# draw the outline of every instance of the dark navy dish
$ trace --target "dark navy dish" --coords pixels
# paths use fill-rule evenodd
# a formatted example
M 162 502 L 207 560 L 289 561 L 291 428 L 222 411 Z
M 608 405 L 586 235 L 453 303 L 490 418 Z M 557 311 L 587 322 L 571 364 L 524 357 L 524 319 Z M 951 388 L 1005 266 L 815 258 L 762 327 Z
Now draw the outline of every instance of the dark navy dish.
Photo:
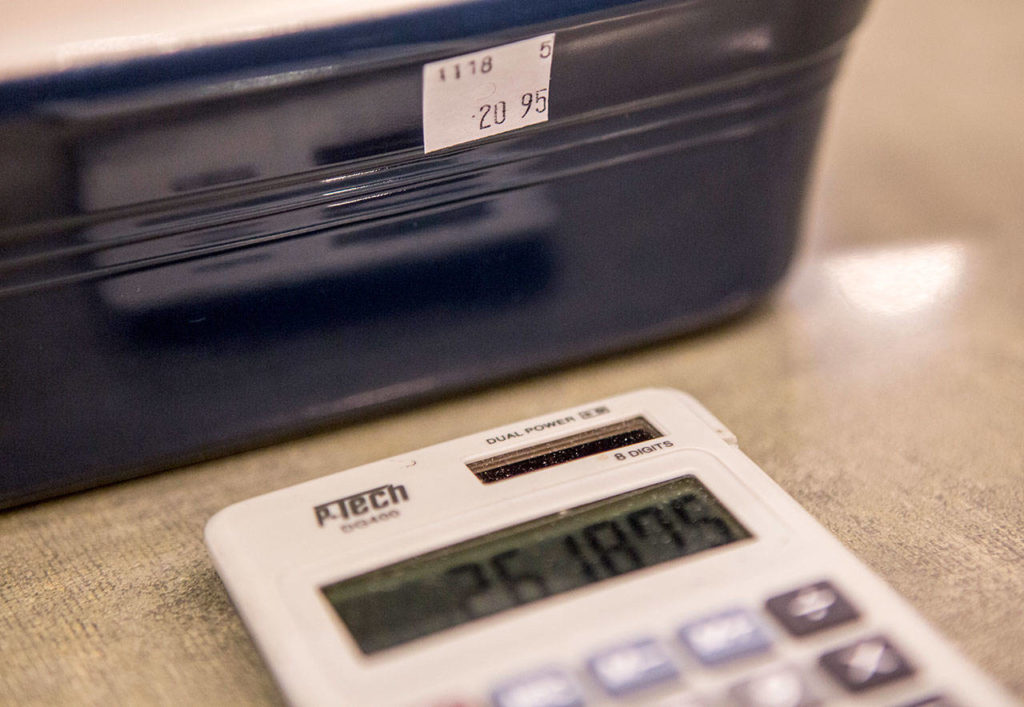
M 10 506 L 234 450 L 407 402 L 664 338 L 710 323 L 756 302 L 780 279 L 793 252 L 805 182 L 829 86 L 846 39 L 860 18 L 866 0 L 548 0 L 477 0 L 369 22 L 100 66 L 0 84 L 0 506 Z M 556 33 L 548 122 L 424 156 L 422 144 L 421 70 L 424 63 L 551 32 Z

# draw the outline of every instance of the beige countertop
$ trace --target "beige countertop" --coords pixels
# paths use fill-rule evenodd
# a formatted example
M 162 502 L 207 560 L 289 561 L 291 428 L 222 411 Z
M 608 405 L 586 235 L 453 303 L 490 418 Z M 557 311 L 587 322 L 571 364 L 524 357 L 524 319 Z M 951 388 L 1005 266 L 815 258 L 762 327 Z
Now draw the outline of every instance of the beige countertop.
M 837 86 L 807 219 L 805 247 L 792 273 L 771 302 L 737 321 L 668 343 L 469 394 L 304 439 L 0 514 L 0 704 L 273 703 L 281 699 L 205 554 L 201 530 L 212 513 L 236 500 L 530 415 L 645 386 L 673 386 L 693 393 L 737 433 L 743 450 L 966 653 L 1018 696 L 1024 697 L 1024 289 L 1024 5 L 1019 0 L 876 0 Z

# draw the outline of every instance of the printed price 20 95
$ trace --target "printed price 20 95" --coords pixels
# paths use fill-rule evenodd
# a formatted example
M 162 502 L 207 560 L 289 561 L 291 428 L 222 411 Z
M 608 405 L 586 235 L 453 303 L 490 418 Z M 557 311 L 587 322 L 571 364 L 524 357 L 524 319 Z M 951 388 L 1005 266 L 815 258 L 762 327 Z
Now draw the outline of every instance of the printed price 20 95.
M 478 112 L 473 118 L 479 117 L 479 129 L 484 130 L 506 123 L 508 109 L 506 101 L 500 100 L 492 104 L 484 104 L 478 107 Z M 545 113 L 547 109 L 547 87 L 522 94 L 520 101 L 522 109 L 520 119 L 524 119 L 532 111 L 541 114 Z

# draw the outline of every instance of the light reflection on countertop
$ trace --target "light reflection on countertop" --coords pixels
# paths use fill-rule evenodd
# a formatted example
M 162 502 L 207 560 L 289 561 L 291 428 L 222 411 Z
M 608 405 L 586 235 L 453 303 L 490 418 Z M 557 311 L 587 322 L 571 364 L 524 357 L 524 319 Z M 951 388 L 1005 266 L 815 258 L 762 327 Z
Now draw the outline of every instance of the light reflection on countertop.
M 892 319 L 924 314 L 954 296 L 963 272 L 965 255 L 963 246 L 953 243 L 933 243 L 929 244 L 884 248 L 863 252 L 835 255 L 827 258 L 823 264 L 824 272 L 849 304 L 866 315 Z

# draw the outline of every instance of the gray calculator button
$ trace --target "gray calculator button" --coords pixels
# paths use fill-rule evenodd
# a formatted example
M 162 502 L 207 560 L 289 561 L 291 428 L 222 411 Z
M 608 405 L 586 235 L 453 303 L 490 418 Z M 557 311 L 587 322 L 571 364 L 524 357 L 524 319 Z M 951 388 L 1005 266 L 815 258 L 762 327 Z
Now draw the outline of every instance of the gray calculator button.
M 738 707 L 811 707 L 820 704 L 818 698 L 812 693 L 799 671 L 789 667 L 778 667 L 737 684 L 729 690 L 729 696 Z
M 706 665 L 717 665 L 744 657 L 765 652 L 771 647 L 771 640 L 752 613 L 744 609 L 732 609 L 688 623 L 679 629 L 678 634 L 679 638 L 700 661 Z
M 908 676 L 914 673 L 914 669 L 904 656 L 884 636 L 877 636 L 860 640 L 842 648 L 826 653 L 819 658 L 819 662 L 826 671 L 849 691 L 857 692 L 888 683 Z
M 839 625 L 859 618 L 859 613 L 847 599 L 828 581 L 822 581 L 770 598 L 766 603 L 767 610 L 793 635 L 802 636 Z
M 587 661 L 588 668 L 596 680 L 609 693 L 615 696 L 621 696 L 649 686 L 677 678 L 679 673 L 668 654 L 659 643 L 652 639 L 643 639 L 604 650 L 594 655 Z
M 492 699 L 495 707 L 580 707 L 584 704 L 582 694 L 575 680 L 565 671 L 555 668 L 546 668 L 516 677 L 499 685 L 492 691 Z

